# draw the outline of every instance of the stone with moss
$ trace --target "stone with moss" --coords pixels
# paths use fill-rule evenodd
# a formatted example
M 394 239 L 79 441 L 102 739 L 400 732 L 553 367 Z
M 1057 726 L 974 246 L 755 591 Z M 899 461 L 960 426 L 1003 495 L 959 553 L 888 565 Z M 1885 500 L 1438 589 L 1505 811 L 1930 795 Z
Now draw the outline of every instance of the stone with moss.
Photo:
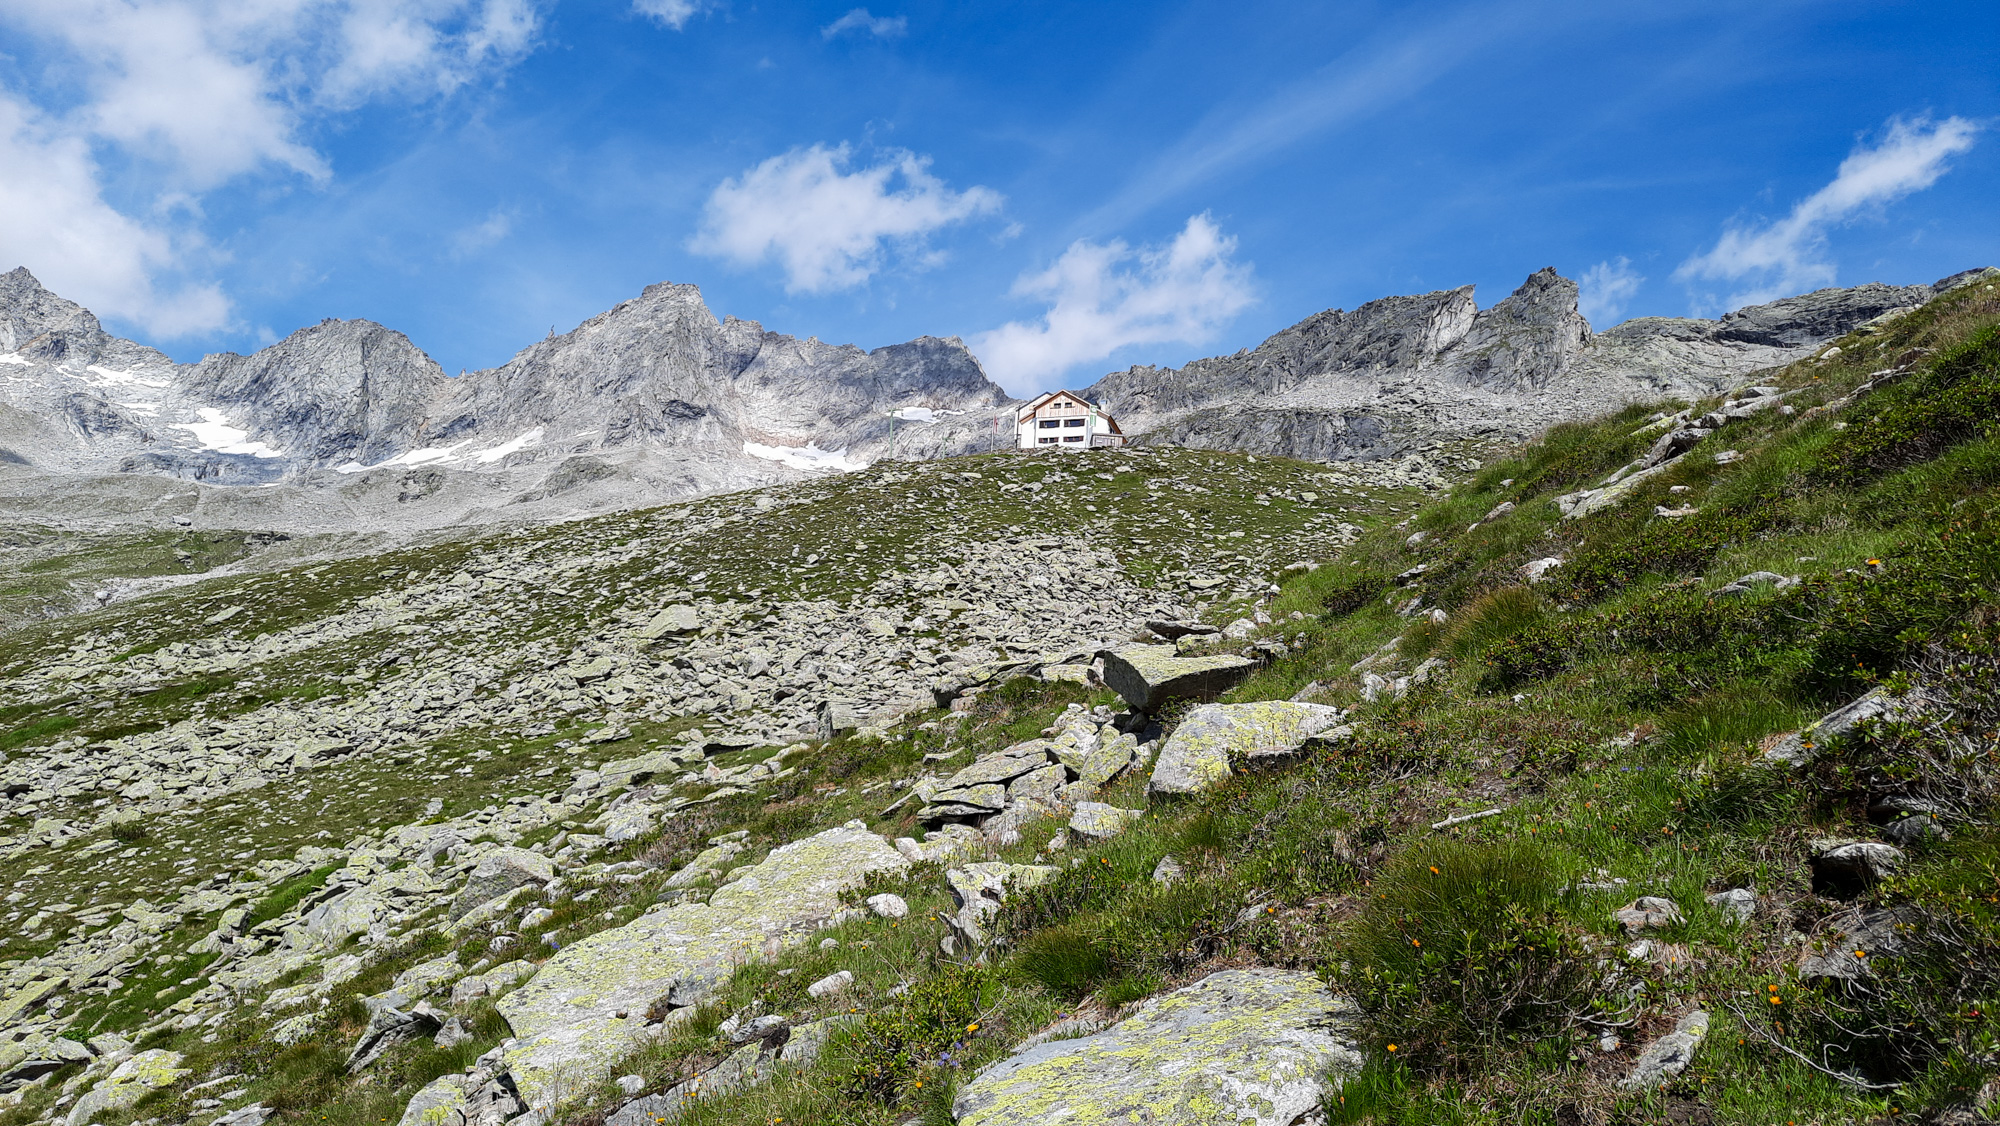
M 903 871 L 911 863 L 887 841 L 856 821 L 779 848 L 702 903 L 684 904 L 646 914 L 631 923 L 580 939 L 549 960 L 533 978 L 498 1003 L 516 1038 L 503 1057 L 529 1107 L 542 1111 L 615 1075 L 618 1063 L 647 1040 L 667 1010 L 698 1003 L 740 965 L 775 953 L 842 915 L 841 893 L 857 888 L 875 871 Z
M 463 1075 L 448 1074 L 433 1081 L 420 1090 L 409 1102 L 399 1122 L 399 1126 L 457 1126 L 468 1103 Z
M 1230 776 L 1233 765 L 1256 759 L 1292 754 L 1312 738 L 1337 726 L 1343 713 L 1332 706 L 1284 701 L 1266 701 L 1253 703 L 1203 706 L 1190 713 L 1167 740 L 1154 767 L 1149 787 L 1153 793 L 1190 794 L 1216 786 Z
M 180 1066 L 184 1058 L 181 1053 L 163 1049 L 154 1049 L 138 1053 L 114 1069 L 109 1076 L 79 1098 L 66 1119 L 67 1126 L 84 1126 L 103 1113 L 130 1109 L 149 1093 L 172 1085 L 191 1072 Z
M 528 884 L 545 885 L 554 878 L 554 869 L 550 859 L 524 849 L 508 847 L 499 849 L 483 857 L 478 863 L 460 894 L 454 900 L 450 914 L 454 919 L 465 915 L 480 905 Z
M 1143 1004 L 1131 1016 L 1092 1036 L 1043 1043 L 1002 1061 L 962 1086 L 952 1107 L 958 1126 L 1032 1126 L 1052 1122 L 1085 1126 L 1146 1122 L 1154 1126 L 1288 1126 L 1314 1114 L 1332 1083 L 1360 1068 L 1362 1060 L 1354 1039 L 1360 1013 L 1351 1001 L 1334 995 L 1312 974 L 1274 969 L 1227 970 Z

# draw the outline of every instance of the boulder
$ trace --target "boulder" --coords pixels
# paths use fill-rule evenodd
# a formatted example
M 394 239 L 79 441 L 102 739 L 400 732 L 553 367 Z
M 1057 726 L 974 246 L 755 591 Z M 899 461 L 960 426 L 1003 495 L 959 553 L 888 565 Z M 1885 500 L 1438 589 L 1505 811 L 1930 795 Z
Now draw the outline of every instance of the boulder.
M 898 919 L 906 917 L 909 911 L 907 902 L 901 897 L 888 892 L 867 897 L 864 904 L 878 917 L 883 918 Z
M 807 985 L 808 996 L 816 1000 L 838 995 L 846 990 L 854 982 L 854 974 L 847 970 L 839 970 Z
M 1139 742 L 1134 734 L 1120 733 L 1099 741 L 1097 746 L 1089 752 L 1078 768 L 1079 781 L 1093 788 L 1104 786 L 1126 769 L 1137 755 Z
M 580 939 L 552 957 L 533 978 L 498 1003 L 516 1038 L 503 1056 L 521 1094 L 531 1108 L 544 1112 L 559 1091 L 585 1089 L 614 1077 L 616 1065 L 650 1036 L 649 1029 L 671 1009 L 698 1003 L 742 962 L 797 941 L 842 915 L 841 893 L 860 886 L 872 872 L 907 870 L 911 861 L 857 821 L 778 848 L 713 894 L 709 902 L 682 904 L 651 912 L 627 924 Z
M 818 739 L 829 741 L 853 731 L 861 725 L 861 717 L 853 704 L 843 700 L 825 700 L 819 705 L 816 714 L 816 728 Z
M 352 1075 L 371 1065 L 383 1054 L 397 1045 L 437 1034 L 445 1024 L 445 1017 L 427 1004 L 420 1004 L 408 1011 L 385 1006 L 376 1010 L 350 1054 L 346 1069 Z
M 945 938 L 948 953 L 972 953 L 986 946 L 992 938 L 987 928 L 1010 893 L 1039 885 L 1060 872 L 1057 867 L 1041 865 L 1019 865 L 1002 862 L 981 862 L 947 870 L 946 879 L 957 909 L 943 919 L 952 933 Z
M 1149 787 L 1150 792 L 1180 794 L 1197 792 L 1217 785 L 1231 776 L 1232 764 L 1297 752 L 1312 737 L 1336 726 L 1344 713 L 1332 706 L 1284 701 L 1267 701 L 1254 703 L 1204 706 L 1193 710 L 1168 738 L 1154 766 Z
M 1904 709 L 1904 701 L 1878 688 L 1825 716 L 1801 731 L 1785 735 L 1766 751 L 1764 757 L 1766 761 L 1799 766 L 1811 761 L 1819 747 L 1841 737 L 1867 721 L 1897 715 Z
M 135 1055 L 121 1064 L 95 1086 L 83 1094 L 72 1107 L 66 1119 L 66 1126 L 85 1126 L 101 1114 L 130 1108 L 151 1091 L 169 1087 L 191 1072 L 181 1066 L 183 1054 L 163 1049 L 153 1049 Z
M 528 884 L 545 885 L 554 878 L 553 864 L 549 859 L 527 850 L 509 847 L 499 849 L 481 859 L 469 877 L 465 886 L 452 903 L 450 918 L 458 919 L 482 904 Z
M 1620 1082 L 1620 1087 L 1627 1090 L 1639 1090 L 1653 1088 L 1680 1074 L 1691 1062 L 1696 1049 L 1708 1033 L 1709 1017 L 1705 1011 L 1694 1011 L 1678 1019 L 1674 1030 L 1648 1043 L 1641 1051 L 1631 1073 Z
M 1890 875 L 1900 866 L 1904 858 L 1902 850 L 1886 843 L 1838 839 L 1817 839 L 1810 842 L 1811 851 L 1812 887 L 1815 892 L 1840 897 L 1855 895 Z
M 464 1076 L 454 1073 L 440 1077 L 422 1088 L 409 1102 L 399 1122 L 399 1126 L 461 1126 L 467 1102 Z
M 1133 645 L 1102 651 L 1103 677 L 1107 686 L 1119 693 L 1132 708 L 1154 714 L 1168 704 L 1183 699 L 1212 699 L 1244 680 L 1256 667 L 1255 661 L 1232 655 L 1181 658 L 1174 646 Z
M 1114 1123 L 1145 1122 L 1153 1126 L 1288 1126 L 1313 1117 L 1331 1087 L 1360 1068 L 1362 1060 L 1354 1042 L 1360 1014 L 1350 1000 L 1333 996 L 1313 974 L 1275 969 L 1227 970 L 1143 1004 L 1129 1017 L 1094 1035 L 1043 1043 L 1009 1057 L 962 1084 L 952 1106 L 958 1126 L 1036 1126 L 1057 1121 L 1069 1126 L 1109 1126 Z
M 1143 815 L 1143 811 L 1122 808 L 1103 803 L 1085 801 L 1079 803 L 1068 823 L 1068 829 L 1073 836 L 1092 841 L 1107 840 L 1120 834 Z
M 671 635 L 693 632 L 701 628 L 695 607 L 686 605 L 676 605 L 663 608 L 636 634 L 641 639 L 654 640 Z

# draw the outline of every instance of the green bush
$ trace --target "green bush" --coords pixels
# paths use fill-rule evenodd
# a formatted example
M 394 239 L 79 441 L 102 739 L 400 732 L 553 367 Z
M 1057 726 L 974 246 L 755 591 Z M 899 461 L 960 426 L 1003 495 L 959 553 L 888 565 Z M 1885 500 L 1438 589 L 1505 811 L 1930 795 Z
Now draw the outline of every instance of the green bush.
M 886 1104 L 898 1103 L 925 1072 L 955 1068 L 999 986 L 983 967 L 949 965 L 934 976 L 919 980 L 890 1004 L 868 1014 L 846 1042 L 845 1087 L 850 1094 Z
M 1405 850 L 1373 883 L 1366 905 L 1341 942 L 1352 980 L 1384 1053 L 1421 1070 L 1450 1072 L 1468 1070 L 1489 1051 L 1505 1043 L 1549 1034 L 1592 1009 L 1593 960 L 1562 913 L 1565 875 L 1552 865 L 1549 848 L 1523 841 L 1434 840 Z
M 1652 519 L 1623 535 L 1601 536 L 1586 543 L 1571 560 L 1554 572 L 1554 587 L 1562 597 L 1590 601 L 1615 593 L 1648 576 L 1677 579 L 1701 574 L 1719 553 L 1730 547 L 1745 544 L 1786 521 L 1781 500 L 1772 496 L 1756 500 L 1748 511 L 1708 510 L 1677 520 Z

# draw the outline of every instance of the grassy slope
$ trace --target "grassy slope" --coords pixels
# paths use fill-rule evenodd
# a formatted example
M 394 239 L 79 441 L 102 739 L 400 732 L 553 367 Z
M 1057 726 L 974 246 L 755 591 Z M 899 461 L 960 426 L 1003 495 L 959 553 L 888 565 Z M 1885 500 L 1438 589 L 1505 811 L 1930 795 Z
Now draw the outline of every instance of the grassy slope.
M 1406 1123 L 1859 1121 L 1967 1106 L 1992 1073 L 2000 983 L 2000 844 L 1979 759 L 1994 749 L 1994 603 L 2000 587 L 2000 436 L 1992 430 L 2000 304 L 1991 288 L 1953 296 L 1871 338 L 1849 338 L 1840 357 L 1773 373 L 1797 411 L 1735 421 L 1616 510 L 1563 522 L 1552 498 L 1596 482 L 1646 448 L 1649 407 L 1558 432 L 1481 472 L 1456 494 L 1366 538 L 1339 565 L 1292 578 L 1272 608 L 1295 649 L 1232 696 L 1281 699 L 1317 680 L 1364 716 L 1354 743 L 1168 806 L 1011 909 L 1012 951 L 967 981 L 919 943 L 891 977 L 931 981 L 958 1006 L 871 1025 L 816 1071 L 704 1106 L 692 1121 L 943 1122 L 956 1079 L 1064 1011 L 1105 1011 L 1232 963 L 1310 967 L 1370 1009 L 1370 1066 L 1329 1100 L 1335 1120 Z M 1964 795 L 1972 818 L 1949 843 L 1916 847 L 1902 873 L 1857 900 L 1910 912 L 1902 956 L 1877 958 L 1874 984 L 1849 991 L 1799 980 L 1799 957 L 1851 903 L 1814 893 L 1807 860 L 1813 836 L 1879 837 L 1865 798 L 1927 778 Z M 1845 745 L 1803 777 L 1758 764 L 1761 744 L 1882 682 L 1899 689 L 1927 667 L 1966 721 L 1957 764 L 1926 734 L 1892 730 Z M 1619 1091 L 1639 1046 L 1695 1007 L 1712 1013 L 1715 1028 L 1689 1071 L 1657 1091 Z M 1447 673 L 1402 701 L 1361 704 L 1348 665 L 1400 637 L 1389 669 L 1441 657 Z M 1633 959 L 1610 912 L 1641 893 L 1673 898 L 1686 918 L 1657 934 L 1651 958 Z M 1712 592 L 1743 573 L 1766 568 L 1806 580 L 1791 590 L 1717 599 Z M 1840 412 L 1810 411 L 1905 358 L 1914 374 Z M 1704 896 L 1747 885 L 1761 895 L 1757 916 L 1738 927 Z M 1526 588 L 1517 568 L 1548 555 L 1567 558 L 1553 582 Z M 1419 591 L 1445 622 L 1398 617 L 1388 605 Z M 1191 878 L 1164 891 L 1149 876 L 1164 854 L 1180 859 Z M 745 1004 L 775 980 L 762 970 L 736 983 L 725 1004 Z M 1505 813 L 1439 834 L 1431 822 L 1496 805 Z M 836 963 L 816 952 L 799 955 L 801 980 Z M 1398 589 L 1395 575 L 1428 563 L 1422 585 Z M 1058 827 L 1050 824 L 1015 850 L 1026 860 Z M 1652 516 L 1656 505 L 1700 508 L 1678 522 Z M 950 1022 L 975 1007 L 981 1031 L 969 1036 Z M 694 1031 L 682 1063 L 714 1048 Z M 1518 507 L 1490 523 L 1479 519 L 1504 500 Z M 884 1059 L 905 1061 L 891 1082 L 880 1079 Z M 858 1007 L 887 1004 L 862 988 Z
M 1284 698 L 1317 680 L 1326 698 L 1360 707 L 1355 741 L 1185 801 L 1157 804 L 1144 822 L 1010 909 L 1008 950 L 985 967 L 959 968 L 938 956 L 941 874 L 920 870 L 891 884 L 914 908 L 908 920 L 847 923 L 830 950 L 811 945 L 741 971 L 702 1017 L 632 1067 L 661 1087 L 723 1052 L 714 1024 L 751 1003 L 805 1017 L 847 1010 L 866 1021 L 816 1068 L 695 1109 L 694 1123 L 943 1121 L 959 1077 L 1062 1015 L 1115 1009 L 1225 965 L 1255 962 L 1311 968 L 1362 999 L 1370 1014 L 1369 1068 L 1330 1100 L 1336 1120 L 1408 1123 L 1858 1121 L 1962 1106 L 1990 1075 L 2000 989 L 2000 855 L 1984 768 L 2000 712 L 1992 698 L 2000 459 L 1995 290 L 1957 293 L 1826 360 L 1772 374 L 1798 412 L 1734 421 L 1620 506 L 1582 521 L 1561 521 L 1552 498 L 1596 482 L 1646 447 L 1648 408 L 1552 433 L 1393 526 L 1386 520 L 1334 565 L 1287 577 L 1271 608 L 1292 650 L 1231 698 Z M 1266 514 L 1235 494 L 1221 511 L 1164 513 L 1119 481 L 1072 474 L 1065 508 L 1040 508 L 968 480 L 972 495 L 926 498 L 875 480 L 887 505 L 854 506 L 835 484 L 788 527 L 687 545 L 691 559 L 743 544 L 712 569 L 744 590 L 837 581 L 767 566 L 806 527 L 868 569 L 917 550 L 925 520 L 891 515 L 933 500 L 932 520 L 1103 519 L 1111 536 L 1151 539 L 1149 560 L 1210 552 L 1200 567 L 1229 567 L 1214 541 L 1231 520 Z M 715 832 L 749 826 L 760 849 L 859 814 L 882 832 L 911 832 L 907 817 L 882 817 L 886 780 L 908 776 L 925 752 L 1031 736 L 1082 689 L 1024 684 L 990 695 L 955 737 L 915 721 L 888 742 L 828 744 L 784 792 L 708 805 L 629 850 L 675 865 Z M 1811 837 L 1879 837 L 1866 798 L 1929 777 L 1965 796 L 1952 842 L 1914 847 L 1905 869 L 1858 901 L 1900 908 L 1918 925 L 1868 990 L 1840 991 L 1799 981 L 1800 935 L 1819 935 L 1849 904 L 1815 893 L 1807 864 Z M 361 1014 L 338 1013 L 307 1043 L 279 1051 L 248 1017 L 211 1043 L 175 1038 L 203 1074 L 242 1069 L 265 1098 L 310 1122 L 391 1121 L 417 1084 L 463 1063 L 505 1034 L 482 1009 L 475 1043 L 450 1052 L 402 1050 L 365 1086 L 338 1077 Z M 1840 747 L 1803 776 L 1758 765 L 1760 745 L 1881 682 L 1899 689 L 1925 677 L 1951 691 L 1963 727 L 1952 747 L 1923 731 L 1889 731 Z M 1716 1022 L 1692 1069 L 1660 1091 L 1618 1092 L 1637 1046 L 1698 1006 Z M 545 926 L 562 940 L 630 918 L 664 893 L 655 880 L 577 889 Z M 1610 911 L 1641 893 L 1671 897 L 1684 913 L 1652 960 L 1629 959 Z M 1385 672 L 1440 657 L 1444 674 L 1399 702 L 1360 703 L 1350 665 L 1396 638 Z M 1902 359 L 1913 374 L 1836 413 L 1811 411 Z M 1717 587 L 1758 568 L 1804 577 L 1795 588 L 1717 599 Z M 1745 885 L 1761 895 L 1760 913 L 1736 927 L 1703 899 Z M 809 1002 L 802 986 L 836 967 L 855 971 L 858 985 L 836 1002 Z M 353 983 L 363 993 L 436 950 L 419 939 Z M 1566 559 L 1547 584 L 1523 586 L 1519 566 L 1550 555 Z M 1252 470 L 1236 459 L 1187 463 L 1219 485 Z M 1024 862 L 1046 853 L 1051 823 L 1005 853 Z M 1504 813 L 1439 834 L 1431 822 L 1491 806 Z M 1446 620 L 1398 616 L 1391 606 L 1418 593 Z M 1163 890 L 1149 876 L 1170 852 L 1189 877 Z M 1123 780 L 1106 801 L 1142 805 L 1141 780 Z M 1698 507 L 1679 521 L 1653 517 L 1655 505 Z M 615 540 L 623 517 L 592 524 L 592 535 Z M 1422 562 L 1428 573 L 1406 588 L 1395 577 Z M 394 565 L 450 567 L 424 555 Z

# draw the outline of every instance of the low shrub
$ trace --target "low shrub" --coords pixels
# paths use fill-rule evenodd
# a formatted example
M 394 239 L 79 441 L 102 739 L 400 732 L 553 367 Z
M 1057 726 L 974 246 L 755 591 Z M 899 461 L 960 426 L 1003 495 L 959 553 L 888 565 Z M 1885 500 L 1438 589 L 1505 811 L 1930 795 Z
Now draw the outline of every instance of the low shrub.
M 1372 1031 L 1384 1054 L 1427 1072 L 1464 1071 L 1502 1043 L 1545 1035 L 1566 1026 L 1593 1008 L 1593 959 L 1562 912 L 1565 881 L 1546 847 L 1525 841 L 1435 840 L 1407 849 L 1373 882 L 1366 907 L 1349 927 L 1341 943 L 1353 987 L 1368 1014 Z
M 925 1072 L 954 1068 L 968 1041 L 978 1032 L 980 1019 L 994 1001 L 999 985 L 984 967 L 951 965 L 943 968 L 936 976 L 920 979 L 888 1005 L 869 1013 L 845 1041 L 844 1086 L 850 1094 L 888 1105 L 900 1102 Z

